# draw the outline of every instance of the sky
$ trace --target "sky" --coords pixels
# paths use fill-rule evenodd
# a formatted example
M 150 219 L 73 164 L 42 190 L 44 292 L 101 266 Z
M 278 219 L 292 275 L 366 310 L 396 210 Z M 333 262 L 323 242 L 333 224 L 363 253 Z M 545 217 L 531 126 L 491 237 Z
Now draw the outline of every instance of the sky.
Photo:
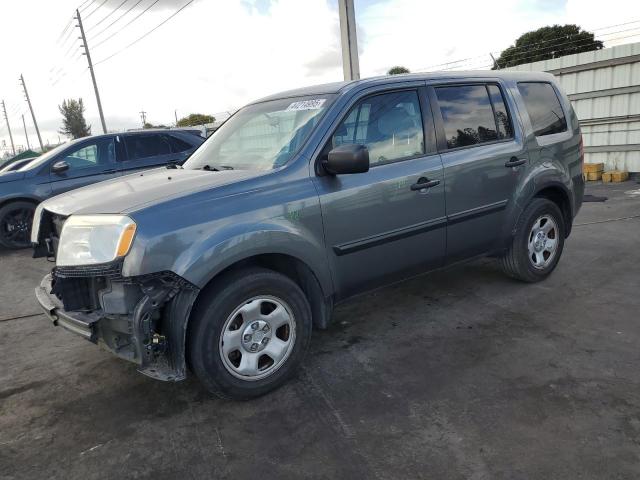
M 195 0 L 174 17 L 134 45 L 129 45 L 185 5 L 189 0 L 86 0 L 82 15 L 109 132 L 141 127 L 140 112 L 153 124 L 172 124 L 178 118 L 194 112 L 223 115 L 257 98 L 291 88 L 342 80 L 342 71 L 337 0 Z M 605 9 L 601 0 L 486 0 L 480 1 L 376 0 L 354 0 L 362 77 L 381 75 L 394 65 L 402 65 L 414 71 L 436 69 L 439 64 L 470 58 L 456 65 L 470 69 L 488 67 L 490 51 L 498 54 L 524 32 L 552 24 L 575 23 L 598 34 L 606 46 L 640 41 L 640 3 L 632 0 L 607 0 Z M 93 89 L 85 58 L 81 53 L 78 29 L 73 27 L 72 15 L 83 0 L 7 0 L 0 2 L 2 65 L 0 72 L 0 99 L 4 99 L 16 146 L 27 146 L 21 116 L 25 116 L 29 141 L 37 147 L 37 138 L 18 78 L 23 73 L 45 145 L 59 142 L 61 121 L 58 105 L 68 98 L 83 98 L 92 133 L 102 133 Z M 0 149 L 10 144 L 4 119 L 0 117 Z M 637 20 L 634 24 L 615 26 Z M 130 9 L 121 19 L 108 26 Z

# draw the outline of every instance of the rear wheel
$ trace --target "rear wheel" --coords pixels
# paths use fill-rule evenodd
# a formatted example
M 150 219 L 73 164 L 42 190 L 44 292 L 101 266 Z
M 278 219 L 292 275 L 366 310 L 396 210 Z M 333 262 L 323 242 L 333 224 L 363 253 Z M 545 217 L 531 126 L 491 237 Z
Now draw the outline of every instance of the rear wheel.
M 516 228 L 516 232 L 509 249 L 501 259 L 501 266 L 504 272 L 514 278 L 527 282 L 535 282 L 545 279 L 555 269 L 563 250 L 565 235 L 565 228 L 563 216 L 558 206 L 553 202 L 544 198 L 535 198 L 523 212 Z
M 192 317 L 188 335 L 188 351 L 190 364 L 195 374 L 209 391 L 221 397 L 239 399 L 248 399 L 262 395 L 280 386 L 292 376 L 306 353 L 311 335 L 312 323 L 310 307 L 302 290 L 288 277 L 269 270 L 256 268 L 231 273 L 223 276 L 201 293 L 201 297 Z
M 34 203 L 20 201 L 7 204 L 0 208 L 0 246 L 11 249 L 25 248 L 30 246 L 30 235 L 35 207 Z

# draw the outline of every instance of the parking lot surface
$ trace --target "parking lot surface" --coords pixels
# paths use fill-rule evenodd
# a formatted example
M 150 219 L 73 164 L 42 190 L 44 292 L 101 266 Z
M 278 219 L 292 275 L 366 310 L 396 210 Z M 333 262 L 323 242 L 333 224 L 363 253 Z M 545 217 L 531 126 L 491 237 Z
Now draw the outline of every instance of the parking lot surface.
M 532 286 L 509 280 L 487 259 L 418 278 L 362 296 L 337 308 L 331 330 L 314 333 L 311 350 L 298 377 L 276 392 L 250 402 L 222 401 L 207 394 L 193 378 L 181 383 L 161 383 L 138 374 L 133 365 L 117 359 L 80 338 L 51 325 L 38 311 L 32 290 L 51 266 L 45 259 L 31 260 L 29 251 L 0 252 L 0 478 L 157 478 L 478 479 L 640 479 L 640 186 L 634 182 L 611 185 L 588 185 L 587 194 L 609 197 L 606 202 L 584 204 L 557 270 L 548 280 Z

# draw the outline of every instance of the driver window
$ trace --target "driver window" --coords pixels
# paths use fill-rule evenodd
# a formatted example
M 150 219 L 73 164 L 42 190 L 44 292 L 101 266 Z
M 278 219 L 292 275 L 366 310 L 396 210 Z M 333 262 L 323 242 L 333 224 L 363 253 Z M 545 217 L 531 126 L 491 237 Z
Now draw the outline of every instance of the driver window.
M 61 160 L 67 163 L 74 170 L 111 164 L 115 162 L 115 144 L 113 138 L 105 138 L 94 143 L 86 144 L 70 152 Z
M 350 112 L 336 130 L 331 140 L 333 148 L 345 144 L 362 144 L 368 147 L 371 165 L 424 154 L 424 141 L 421 112 L 417 91 L 403 91 L 372 96 L 364 99 L 354 106 Z

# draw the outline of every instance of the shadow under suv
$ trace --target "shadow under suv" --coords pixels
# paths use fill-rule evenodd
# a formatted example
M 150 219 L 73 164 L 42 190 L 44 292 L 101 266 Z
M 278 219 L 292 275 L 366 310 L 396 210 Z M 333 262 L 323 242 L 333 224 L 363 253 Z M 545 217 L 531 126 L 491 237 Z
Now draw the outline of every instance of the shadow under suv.
M 582 143 L 578 121 L 569 101 L 549 73 L 459 72 L 385 77 L 312 87 L 271 96 L 240 109 L 178 169 L 159 169 L 82 189 L 44 201 L 36 211 L 32 236 L 36 255 L 56 256 L 56 266 L 36 290 L 37 299 L 51 321 L 137 364 L 139 371 L 154 378 L 171 381 L 186 378 L 187 364 L 208 390 L 224 397 L 249 398 L 266 393 L 291 378 L 308 347 L 312 329 L 329 327 L 333 305 L 354 295 L 411 276 L 484 255 L 496 256 L 507 274 L 528 283 L 545 279 L 556 268 L 583 196 Z
M 110 179 L 139 170 L 160 166 L 173 162 L 181 164 L 205 139 L 189 132 L 170 130 L 147 132 L 133 132 L 92 136 L 79 139 L 63 144 L 40 156 L 15 171 L 0 172 L 0 246 L 7 248 L 22 248 L 30 246 L 29 236 L 34 211 L 38 203 L 52 196 L 83 186 Z

